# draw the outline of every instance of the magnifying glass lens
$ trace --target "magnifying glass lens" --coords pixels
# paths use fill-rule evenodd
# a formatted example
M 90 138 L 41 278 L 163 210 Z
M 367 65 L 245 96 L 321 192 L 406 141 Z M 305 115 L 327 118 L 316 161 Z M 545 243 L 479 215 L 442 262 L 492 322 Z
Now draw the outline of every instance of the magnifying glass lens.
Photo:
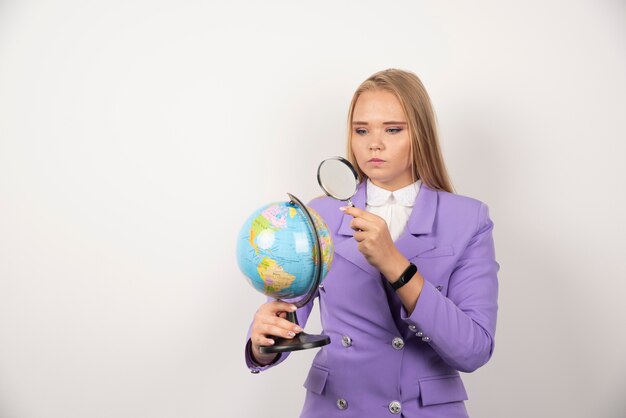
M 331 157 L 321 162 L 319 166 L 317 175 L 320 186 L 327 195 L 342 201 L 347 201 L 353 206 L 350 200 L 356 192 L 358 184 L 358 176 L 355 169 L 349 161 L 341 157 Z

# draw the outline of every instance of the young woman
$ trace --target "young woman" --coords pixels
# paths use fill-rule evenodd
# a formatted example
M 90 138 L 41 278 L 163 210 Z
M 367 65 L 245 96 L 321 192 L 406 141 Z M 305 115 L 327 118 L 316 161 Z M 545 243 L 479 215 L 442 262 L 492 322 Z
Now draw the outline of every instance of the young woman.
M 360 183 L 351 208 L 329 197 L 316 198 L 308 204 L 321 215 L 333 235 L 335 255 L 330 271 L 318 291 L 323 332 L 331 337 L 331 343 L 318 351 L 304 385 L 307 391 L 301 417 L 379 417 L 399 415 L 406 417 L 467 417 L 464 401 L 468 398 L 458 371 L 472 372 L 486 363 L 493 354 L 497 311 L 498 271 L 488 207 L 481 201 L 453 193 L 439 147 L 434 113 L 426 90 L 416 74 L 390 68 L 374 74 L 362 83 L 355 92 L 349 110 L 347 155 L 358 171 Z M 287 354 L 261 355 L 258 346 L 274 344 L 271 335 L 290 338 L 303 330 L 284 319 L 284 312 L 296 308 L 288 303 L 270 300 L 259 308 L 250 327 L 245 361 L 254 374 L 285 361 Z M 304 327 L 312 307 L 312 302 L 296 311 L 300 325 Z

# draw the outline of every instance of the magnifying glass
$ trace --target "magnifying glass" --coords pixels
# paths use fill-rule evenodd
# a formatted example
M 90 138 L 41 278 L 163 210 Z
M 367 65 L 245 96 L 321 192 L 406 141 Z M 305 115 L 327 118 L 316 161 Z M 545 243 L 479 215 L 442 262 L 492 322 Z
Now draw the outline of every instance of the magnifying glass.
M 356 194 L 358 185 L 358 175 L 353 165 L 347 160 L 339 156 L 328 158 L 322 161 L 318 167 L 317 174 L 318 183 L 327 195 L 336 199 L 343 201 L 347 201 L 348 205 L 354 207 L 351 198 Z

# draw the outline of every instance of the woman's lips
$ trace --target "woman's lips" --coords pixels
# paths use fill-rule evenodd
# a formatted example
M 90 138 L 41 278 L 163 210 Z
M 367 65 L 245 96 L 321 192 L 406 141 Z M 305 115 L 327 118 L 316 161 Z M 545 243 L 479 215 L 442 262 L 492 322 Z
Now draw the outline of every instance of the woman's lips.
M 384 160 L 376 158 L 373 158 L 369 160 L 368 163 L 374 166 L 378 166 L 385 162 Z

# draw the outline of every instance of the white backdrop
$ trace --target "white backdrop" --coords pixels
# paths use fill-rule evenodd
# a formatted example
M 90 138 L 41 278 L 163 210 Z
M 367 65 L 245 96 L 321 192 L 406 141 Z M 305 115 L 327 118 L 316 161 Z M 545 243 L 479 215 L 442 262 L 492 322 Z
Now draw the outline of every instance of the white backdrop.
M 252 376 L 243 363 L 243 347 L 249 320 L 264 298 L 246 283 L 235 262 L 235 238 L 246 216 L 264 203 L 286 199 L 288 191 L 306 201 L 321 193 L 314 176 L 322 158 L 344 154 L 346 112 L 352 92 L 370 73 L 393 66 L 418 73 L 431 95 L 439 120 L 443 151 L 457 192 L 487 202 L 493 220 L 500 284 L 499 313 L 495 355 L 485 367 L 463 377 L 469 392 L 468 410 L 473 417 L 626 417 L 626 316 L 625 217 L 626 3 L 618 0 L 486 1 L 471 2 L 377 1 L 238 1 L 222 2 L 131 0 L 109 1 L 32 1 L 0 1 L 0 418 L 295 417 L 305 396 L 302 384 L 314 352 L 298 352 L 278 368 Z M 319 319 L 312 319 L 310 330 L 319 330 Z

